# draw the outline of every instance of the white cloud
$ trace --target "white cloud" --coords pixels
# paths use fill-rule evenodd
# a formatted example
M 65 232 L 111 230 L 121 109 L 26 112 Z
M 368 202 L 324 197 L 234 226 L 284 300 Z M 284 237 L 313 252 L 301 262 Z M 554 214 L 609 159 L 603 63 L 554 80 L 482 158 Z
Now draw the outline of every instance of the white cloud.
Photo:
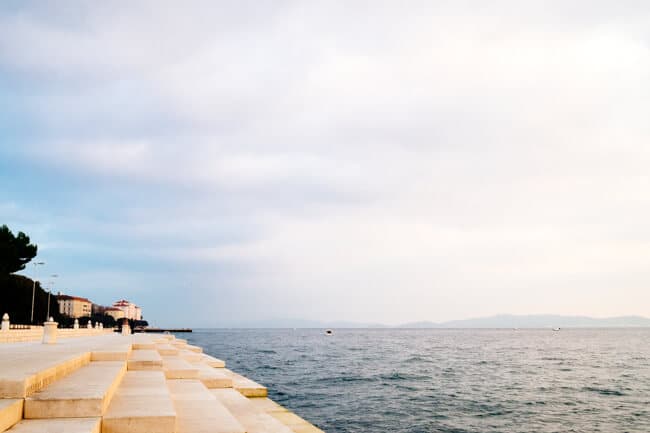
M 542 6 L 512 2 L 432 5 L 426 1 L 406 7 L 392 3 L 280 3 L 262 11 L 204 3 L 199 7 L 143 2 L 124 8 L 86 4 L 83 16 L 50 10 L 47 15 L 28 12 L 0 16 L 0 64 L 12 74 L 53 78 L 37 84 L 45 93 L 27 104 L 34 123 L 43 127 L 44 139 L 22 142 L 24 154 L 63 171 L 114 181 L 122 201 L 115 211 L 115 224 L 99 224 L 92 216 L 75 223 L 90 233 L 94 224 L 147 241 L 166 240 L 155 256 L 183 264 L 188 258 L 207 263 L 246 263 L 248 275 L 228 276 L 230 282 L 248 294 L 274 292 L 268 306 L 323 317 L 383 321 L 434 320 L 500 312 L 643 313 L 646 254 L 650 242 L 648 192 L 650 86 L 649 9 L 643 3 L 546 3 Z M 617 301 L 622 293 L 634 302 L 624 305 Z M 266 311 L 260 303 L 250 313 Z

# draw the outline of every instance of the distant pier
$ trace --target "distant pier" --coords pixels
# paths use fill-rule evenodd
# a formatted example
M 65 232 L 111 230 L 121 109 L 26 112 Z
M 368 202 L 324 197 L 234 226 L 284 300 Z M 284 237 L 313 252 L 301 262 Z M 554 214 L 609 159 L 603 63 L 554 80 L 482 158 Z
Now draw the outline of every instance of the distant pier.
M 146 328 L 140 328 L 142 329 L 137 328 L 136 327 L 135 332 L 155 333 L 189 333 L 193 332 L 191 328 L 154 328 L 148 327 Z

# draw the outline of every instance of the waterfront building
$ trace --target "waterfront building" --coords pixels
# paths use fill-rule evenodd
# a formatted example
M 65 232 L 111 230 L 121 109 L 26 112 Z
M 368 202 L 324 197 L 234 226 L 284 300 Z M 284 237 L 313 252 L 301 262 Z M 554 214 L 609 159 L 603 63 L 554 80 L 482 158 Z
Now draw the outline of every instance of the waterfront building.
M 113 305 L 114 308 L 117 308 L 123 311 L 125 315 L 124 317 L 128 319 L 137 320 L 142 320 L 142 311 L 140 307 L 133 303 L 123 299 L 122 300 L 116 301 Z
M 90 317 L 92 312 L 92 303 L 89 299 L 74 296 L 64 295 L 57 295 L 57 301 L 59 305 L 59 313 L 72 318 Z

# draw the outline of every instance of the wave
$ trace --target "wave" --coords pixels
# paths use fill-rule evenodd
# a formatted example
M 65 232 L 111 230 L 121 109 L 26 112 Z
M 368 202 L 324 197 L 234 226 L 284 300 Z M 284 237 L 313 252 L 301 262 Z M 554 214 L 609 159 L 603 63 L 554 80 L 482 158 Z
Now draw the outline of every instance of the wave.
M 585 391 L 594 392 L 602 395 L 613 396 L 625 396 L 626 394 L 620 391 L 612 389 L 593 387 L 584 387 L 583 390 Z

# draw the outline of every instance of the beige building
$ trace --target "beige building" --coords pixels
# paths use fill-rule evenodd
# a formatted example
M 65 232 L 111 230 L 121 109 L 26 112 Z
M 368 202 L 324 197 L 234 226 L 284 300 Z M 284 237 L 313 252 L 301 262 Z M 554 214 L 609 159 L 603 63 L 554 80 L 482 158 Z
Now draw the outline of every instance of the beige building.
M 120 300 L 113 303 L 113 308 L 117 308 L 123 311 L 125 315 L 124 317 L 128 319 L 141 320 L 142 316 L 142 311 L 140 307 L 133 303 L 126 300 Z
M 120 319 L 125 318 L 125 314 L 124 311 L 119 308 L 113 307 L 108 307 L 104 309 L 104 314 L 113 317 L 116 321 Z
M 58 295 L 57 299 L 59 306 L 59 313 L 66 316 L 73 318 L 86 317 L 90 317 L 92 312 L 92 303 L 89 299 L 74 296 L 62 295 Z

